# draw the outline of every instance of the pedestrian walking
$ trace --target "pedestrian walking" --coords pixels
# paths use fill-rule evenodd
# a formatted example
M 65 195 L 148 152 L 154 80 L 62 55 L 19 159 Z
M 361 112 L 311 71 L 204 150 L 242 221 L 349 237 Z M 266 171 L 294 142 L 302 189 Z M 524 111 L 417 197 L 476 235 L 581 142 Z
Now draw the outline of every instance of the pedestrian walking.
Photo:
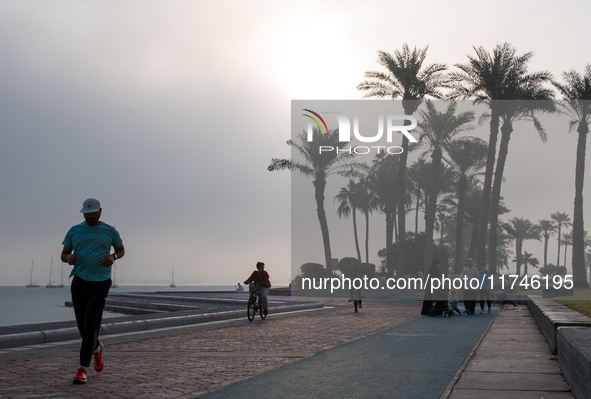
M 467 267 L 462 273 L 460 277 L 463 280 L 464 304 L 468 315 L 474 315 L 475 312 L 476 300 L 478 293 L 478 287 L 474 288 L 469 284 L 472 279 L 479 281 L 480 275 L 478 271 L 473 264 L 473 259 L 469 258 L 467 260 Z
M 61 261 L 74 266 L 70 275 L 73 279 L 71 285 L 71 292 L 76 321 L 82 340 L 80 351 L 80 364 L 73 381 L 74 384 L 84 384 L 87 380 L 88 369 L 92 357 L 94 357 L 94 370 L 101 373 L 104 366 L 103 354 L 104 346 L 99 342 L 98 337 L 101 324 L 103 311 L 108 293 L 112 283 L 111 278 L 111 267 L 116 260 L 124 256 L 125 250 L 120 235 L 114 227 L 100 221 L 102 210 L 99 200 L 93 198 L 89 198 L 84 201 L 82 211 L 85 221 L 70 228 L 63 241 L 63 248 L 61 256 Z M 114 253 L 110 253 L 111 247 L 115 248 Z
M 482 315 L 484 312 L 484 304 L 486 300 L 488 308 L 488 313 L 491 313 L 491 306 L 492 302 L 491 297 L 490 285 L 492 274 L 487 268 L 487 263 L 483 261 L 479 263 L 480 269 L 480 283 L 479 294 L 481 313 Z

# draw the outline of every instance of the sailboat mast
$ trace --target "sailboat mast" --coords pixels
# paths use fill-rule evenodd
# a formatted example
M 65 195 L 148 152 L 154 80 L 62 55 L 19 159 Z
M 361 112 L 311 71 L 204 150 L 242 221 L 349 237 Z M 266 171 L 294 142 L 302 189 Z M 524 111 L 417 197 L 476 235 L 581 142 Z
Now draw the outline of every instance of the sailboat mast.
M 49 281 L 49 285 L 52 285 L 52 272 L 53 260 L 53 256 L 52 254 L 51 261 L 50 270 Z
M 34 259 L 32 262 L 31 270 L 30 281 L 30 285 L 33 285 L 32 279 L 33 273 L 33 269 Z

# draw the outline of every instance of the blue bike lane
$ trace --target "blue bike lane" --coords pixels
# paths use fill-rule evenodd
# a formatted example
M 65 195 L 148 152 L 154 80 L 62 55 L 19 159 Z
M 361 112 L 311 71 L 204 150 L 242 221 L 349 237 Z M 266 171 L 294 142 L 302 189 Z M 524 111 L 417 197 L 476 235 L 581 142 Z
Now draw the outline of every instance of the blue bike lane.
M 207 399 L 224 398 L 321 398 L 439 398 L 472 349 L 493 319 L 494 313 L 470 316 L 436 317 L 422 317 L 382 332 L 324 352 L 269 372 L 218 390 L 202 397 Z

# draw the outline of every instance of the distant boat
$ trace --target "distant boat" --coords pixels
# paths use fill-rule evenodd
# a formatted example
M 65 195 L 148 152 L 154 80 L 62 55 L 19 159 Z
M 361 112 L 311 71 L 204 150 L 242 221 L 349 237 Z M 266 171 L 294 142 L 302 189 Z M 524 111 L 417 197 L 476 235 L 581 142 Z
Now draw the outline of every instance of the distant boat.
M 49 279 L 49 284 L 46 285 L 46 288 L 56 288 L 59 286 L 52 284 L 52 275 L 53 259 L 53 255 L 51 258 L 50 272 Z
M 61 283 L 56 287 L 61 288 L 65 288 L 65 286 L 63 282 L 63 272 L 64 262 L 62 262 L 61 265 L 62 266 L 61 271 Z
M 34 259 L 32 262 L 31 271 L 30 280 L 30 284 L 26 285 L 26 287 L 31 288 L 39 287 L 41 286 L 37 284 L 33 284 L 32 277 L 33 279 L 33 269 Z
M 112 283 L 111 288 L 118 288 L 118 286 L 115 282 L 115 265 L 116 261 L 115 260 L 112 266 Z
M 174 259 L 173 257 L 172 270 L 172 283 L 168 286 L 171 288 L 176 288 L 176 284 L 174 282 Z

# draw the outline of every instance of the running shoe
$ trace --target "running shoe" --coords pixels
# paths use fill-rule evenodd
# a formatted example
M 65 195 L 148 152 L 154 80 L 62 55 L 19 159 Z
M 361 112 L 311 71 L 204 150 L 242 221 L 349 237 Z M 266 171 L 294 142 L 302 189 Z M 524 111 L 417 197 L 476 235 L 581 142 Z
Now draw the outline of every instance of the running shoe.
M 73 380 L 73 384 L 83 384 L 87 382 L 87 371 L 80 367 L 77 372 Z
M 99 354 L 93 354 L 94 360 L 94 368 L 96 372 L 100 372 L 103 370 L 104 364 L 103 355 L 104 347 L 102 343 L 100 343 L 100 346 L 101 350 Z

